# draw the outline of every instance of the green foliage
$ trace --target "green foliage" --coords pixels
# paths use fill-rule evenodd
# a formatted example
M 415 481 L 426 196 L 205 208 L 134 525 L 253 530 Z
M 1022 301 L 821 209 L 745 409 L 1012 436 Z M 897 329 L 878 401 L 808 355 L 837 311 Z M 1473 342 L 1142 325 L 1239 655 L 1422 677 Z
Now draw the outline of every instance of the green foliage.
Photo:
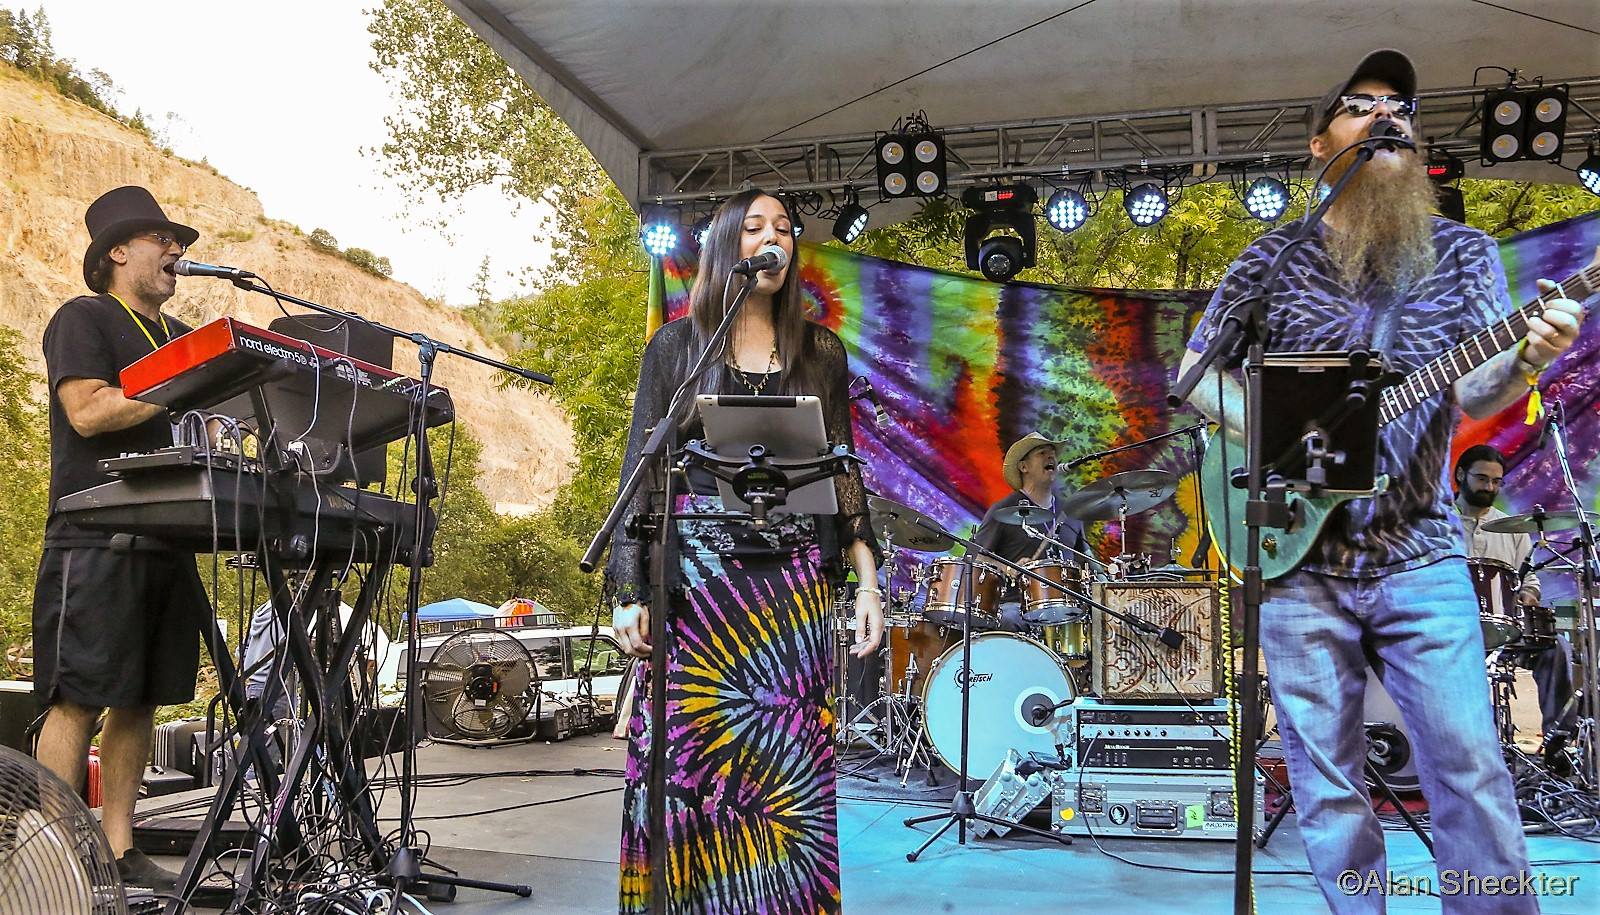
M 308 237 L 309 244 L 328 253 L 336 253 L 340 250 L 337 239 L 327 230 L 319 227 L 314 229 Z
M 1458 183 L 1463 195 L 1469 224 L 1497 238 L 1502 238 L 1600 209 L 1600 199 L 1578 186 L 1570 185 L 1535 184 L 1483 179 L 1466 179 Z
M 392 265 L 387 257 L 379 257 L 369 250 L 362 248 L 353 247 L 342 250 L 341 254 L 346 260 L 363 270 L 374 275 L 387 278 L 392 276 Z
M 0 327 L 0 468 L 0 504 L 6 507 L 0 515 L 0 644 L 6 652 L 0 658 L 0 675 L 13 678 L 22 670 L 15 660 L 31 631 L 31 607 L 35 574 L 42 546 L 44 524 L 48 509 L 49 455 L 48 418 L 45 406 L 34 396 L 33 386 L 43 380 L 25 369 L 18 334 L 10 328 Z
M 574 477 L 549 510 L 528 518 L 502 520 L 470 535 L 484 572 L 510 583 L 531 582 L 551 590 L 539 597 L 557 608 L 583 609 L 597 597 L 598 583 L 575 572 L 576 561 L 614 496 L 639 363 L 649 263 L 637 244 L 637 218 L 567 126 L 500 58 L 438 0 L 387 0 L 371 14 L 375 69 L 388 80 L 399 102 L 398 110 L 386 119 L 390 136 L 382 148 L 388 173 L 411 192 L 453 199 L 480 185 L 500 188 L 511 199 L 543 200 L 554 206 L 552 263 L 528 295 L 501 302 L 488 301 L 485 270 L 478 303 L 469 313 L 494 339 L 510 342 L 515 362 L 554 375 L 554 394 L 572 423 L 579 457 Z
M 150 131 L 141 112 L 127 117 L 117 111 L 114 102 L 117 92 L 110 77 L 102 70 L 94 69 L 87 75 L 80 73 L 72 61 L 55 57 L 50 26 L 44 10 L 41 6 L 32 14 L 0 8 L 0 60 L 34 79 L 51 86 L 62 95 L 80 102 L 150 137 Z
M 398 110 L 385 119 L 390 138 L 381 148 L 387 173 L 409 191 L 435 193 L 449 200 L 479 186 L 500 187 L 510 199 L 532 200 L 585 197 L 598 192 L 606 182 L 588 153 L 564 122 L 486 45 L 439 0 L 386 0 L 371 13 L 375 70 L 386 78 L 397 94 Z

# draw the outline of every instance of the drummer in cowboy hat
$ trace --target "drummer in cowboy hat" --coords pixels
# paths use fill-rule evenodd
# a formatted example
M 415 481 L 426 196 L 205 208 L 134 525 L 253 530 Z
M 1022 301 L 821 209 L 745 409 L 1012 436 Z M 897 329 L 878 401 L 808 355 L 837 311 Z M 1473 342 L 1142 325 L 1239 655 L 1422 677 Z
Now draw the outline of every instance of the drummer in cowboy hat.
M 1060 443 L 1034 431 L 1017 440 L 1007 450 L 1003 459 L 1003 476 L 1014 491 L 990 506 L 974 538 L 975 542 L 1014 563 L 1055 555 L 1059 551 L 1047 541 L 1034 536 L 1018 524 L 999 521 L 995 516 L 1003 509 L 1027 503 L 1044 509 L 1045 514 L 1028 525 L 1080 552 L 1087 551 L 1081 524 L 1074 519 L 1057 517 L 1053 487 Z M 1019 594 L 1008 594 L 1001 607 L 1002 628 L 1018 632 L 1024 625 L 1020 612 Z
M 111 481 L 98 467 L 99 460 L 172 446 L 174 433 L 164 408 L 127 399 L 120 386 L 120 371 L 191 328 L 160 310 L 176 291 L 173 265 L 199 233 L 167 218 L 149 191 L 133 186 L 111 190 L 90 204 L 84 218 L 91 239 L 83 259 L 83 280 L 95 294 L 73 298 L 58 309 L 44 332 L 43 347 L 47 367 L 51 450 L 50 509 L 35 590 L 32 624 L 36 696 L 49 709 L 39 737 L 37 759 L 71 785 L 83 780 L 90 740 L 102 711 L 107 712 L 100 745 L 103 793 L 102 823 L 125 885 L 171 890 L 175 877 L 132 846 L 131 819 L 150 749 L 155 706 L 190 702 L 196 687 L 200 626 L 211 624 L 211 606 L 199 580 L 193 554 L 174 551 L 139 537 L 113 551 L 110 533 L 79 528 L 54 513 L 58 498 Z

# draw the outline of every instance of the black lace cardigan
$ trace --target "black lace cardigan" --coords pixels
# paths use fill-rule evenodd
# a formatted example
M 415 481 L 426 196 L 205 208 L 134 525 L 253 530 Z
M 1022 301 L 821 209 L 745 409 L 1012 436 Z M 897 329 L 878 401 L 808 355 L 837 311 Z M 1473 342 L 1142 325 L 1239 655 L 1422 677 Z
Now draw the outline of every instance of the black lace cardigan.
M 666 411 L 671 395 L 683 381 L 691 366 L 692 324 L 688 318 L 671 321 L 655 333 L 644 352 L 622 472 L 624 482 L 637 464 L 651 424 Z M 845 550 L 858 539 L 872 547 L 875 561 L 881 564 L 881 553 L 872 532 L 866 493 L 859 466 L 854 464 L 848 473 L 835 477 L 839 513 L 831 518 L 817 517 L 817 531 L 826 575 L 836 584 L 843 581 L 847 565 Z M 831 443 L 845 443 L 854 449 L 846 352 L 841 340 L 829 329 L 812 322 L 808 353 L 801 357 L 822 362 L 820 376 L 827 379 L 828 391 L 816 393 L 823 398 L 826 432 Z M 648 543 L 631 537 L 620 523 L 611 542 L 607 575 L 614 603 L 648 600 Z M 697 415 L 693 415 L 678 433 L 679 444 L 704 436 L 703 427 Z M 623 521 L 647 509 L 647 487 L 642 486 L 631 502 Z

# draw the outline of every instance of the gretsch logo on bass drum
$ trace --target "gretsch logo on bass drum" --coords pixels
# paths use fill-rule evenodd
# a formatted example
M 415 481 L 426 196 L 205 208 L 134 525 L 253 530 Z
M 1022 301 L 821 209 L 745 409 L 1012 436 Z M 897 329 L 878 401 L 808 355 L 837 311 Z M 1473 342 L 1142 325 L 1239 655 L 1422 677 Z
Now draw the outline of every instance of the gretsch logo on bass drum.
M 976 672 L 970 675 L 971 682 L 976 683 L 987 682 L 993 680 L 993 674 L 984 672 Z M 967 668 L 959 668 L 955 675 L 955 681 L 958 687 L 964 686 L 969 679 Z

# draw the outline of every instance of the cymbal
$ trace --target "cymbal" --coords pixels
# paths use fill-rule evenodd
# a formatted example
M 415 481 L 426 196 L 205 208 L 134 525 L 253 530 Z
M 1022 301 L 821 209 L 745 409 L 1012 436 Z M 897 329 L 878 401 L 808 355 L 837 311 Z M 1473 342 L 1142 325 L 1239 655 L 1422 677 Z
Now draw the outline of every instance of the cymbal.
M 1087 485 L 1063 499 L 1061 509 L 1064 514 L 1082 520 L 1108 520 L 1117 517 L 1126 499 L 1126 514 L 1132 515 L 1148 510 L 1168 499 L 1176 491 L 1177 477 L 1171 472 L 1153 469 L 1118 472 Z
M 1542 530 L 1548 532 L 1572 529 L 1581 525 L 1581 519 L 1575 511 L 1546 512 L 1541 510 L 1529 513 L 1508 516 L 1484 523 L 1481 528 L 1484 532 L 1497 533 L 1533 533 Z
M 868 501 L 875 532 L 896 546 L 914 551 L 933 552 L 948 552 L 955 544 L 949 537 L 919 526 L 917 522 L 934 523 L 923 514 L 902 504 L 881 496 L 869 496 Z
M 994 520 L 1005 524 L 1016 525 L 1048 523 L 1052 516 L 1051 510 L 1029 503 L 1023 503 L 996 510 L 993 516 Z

